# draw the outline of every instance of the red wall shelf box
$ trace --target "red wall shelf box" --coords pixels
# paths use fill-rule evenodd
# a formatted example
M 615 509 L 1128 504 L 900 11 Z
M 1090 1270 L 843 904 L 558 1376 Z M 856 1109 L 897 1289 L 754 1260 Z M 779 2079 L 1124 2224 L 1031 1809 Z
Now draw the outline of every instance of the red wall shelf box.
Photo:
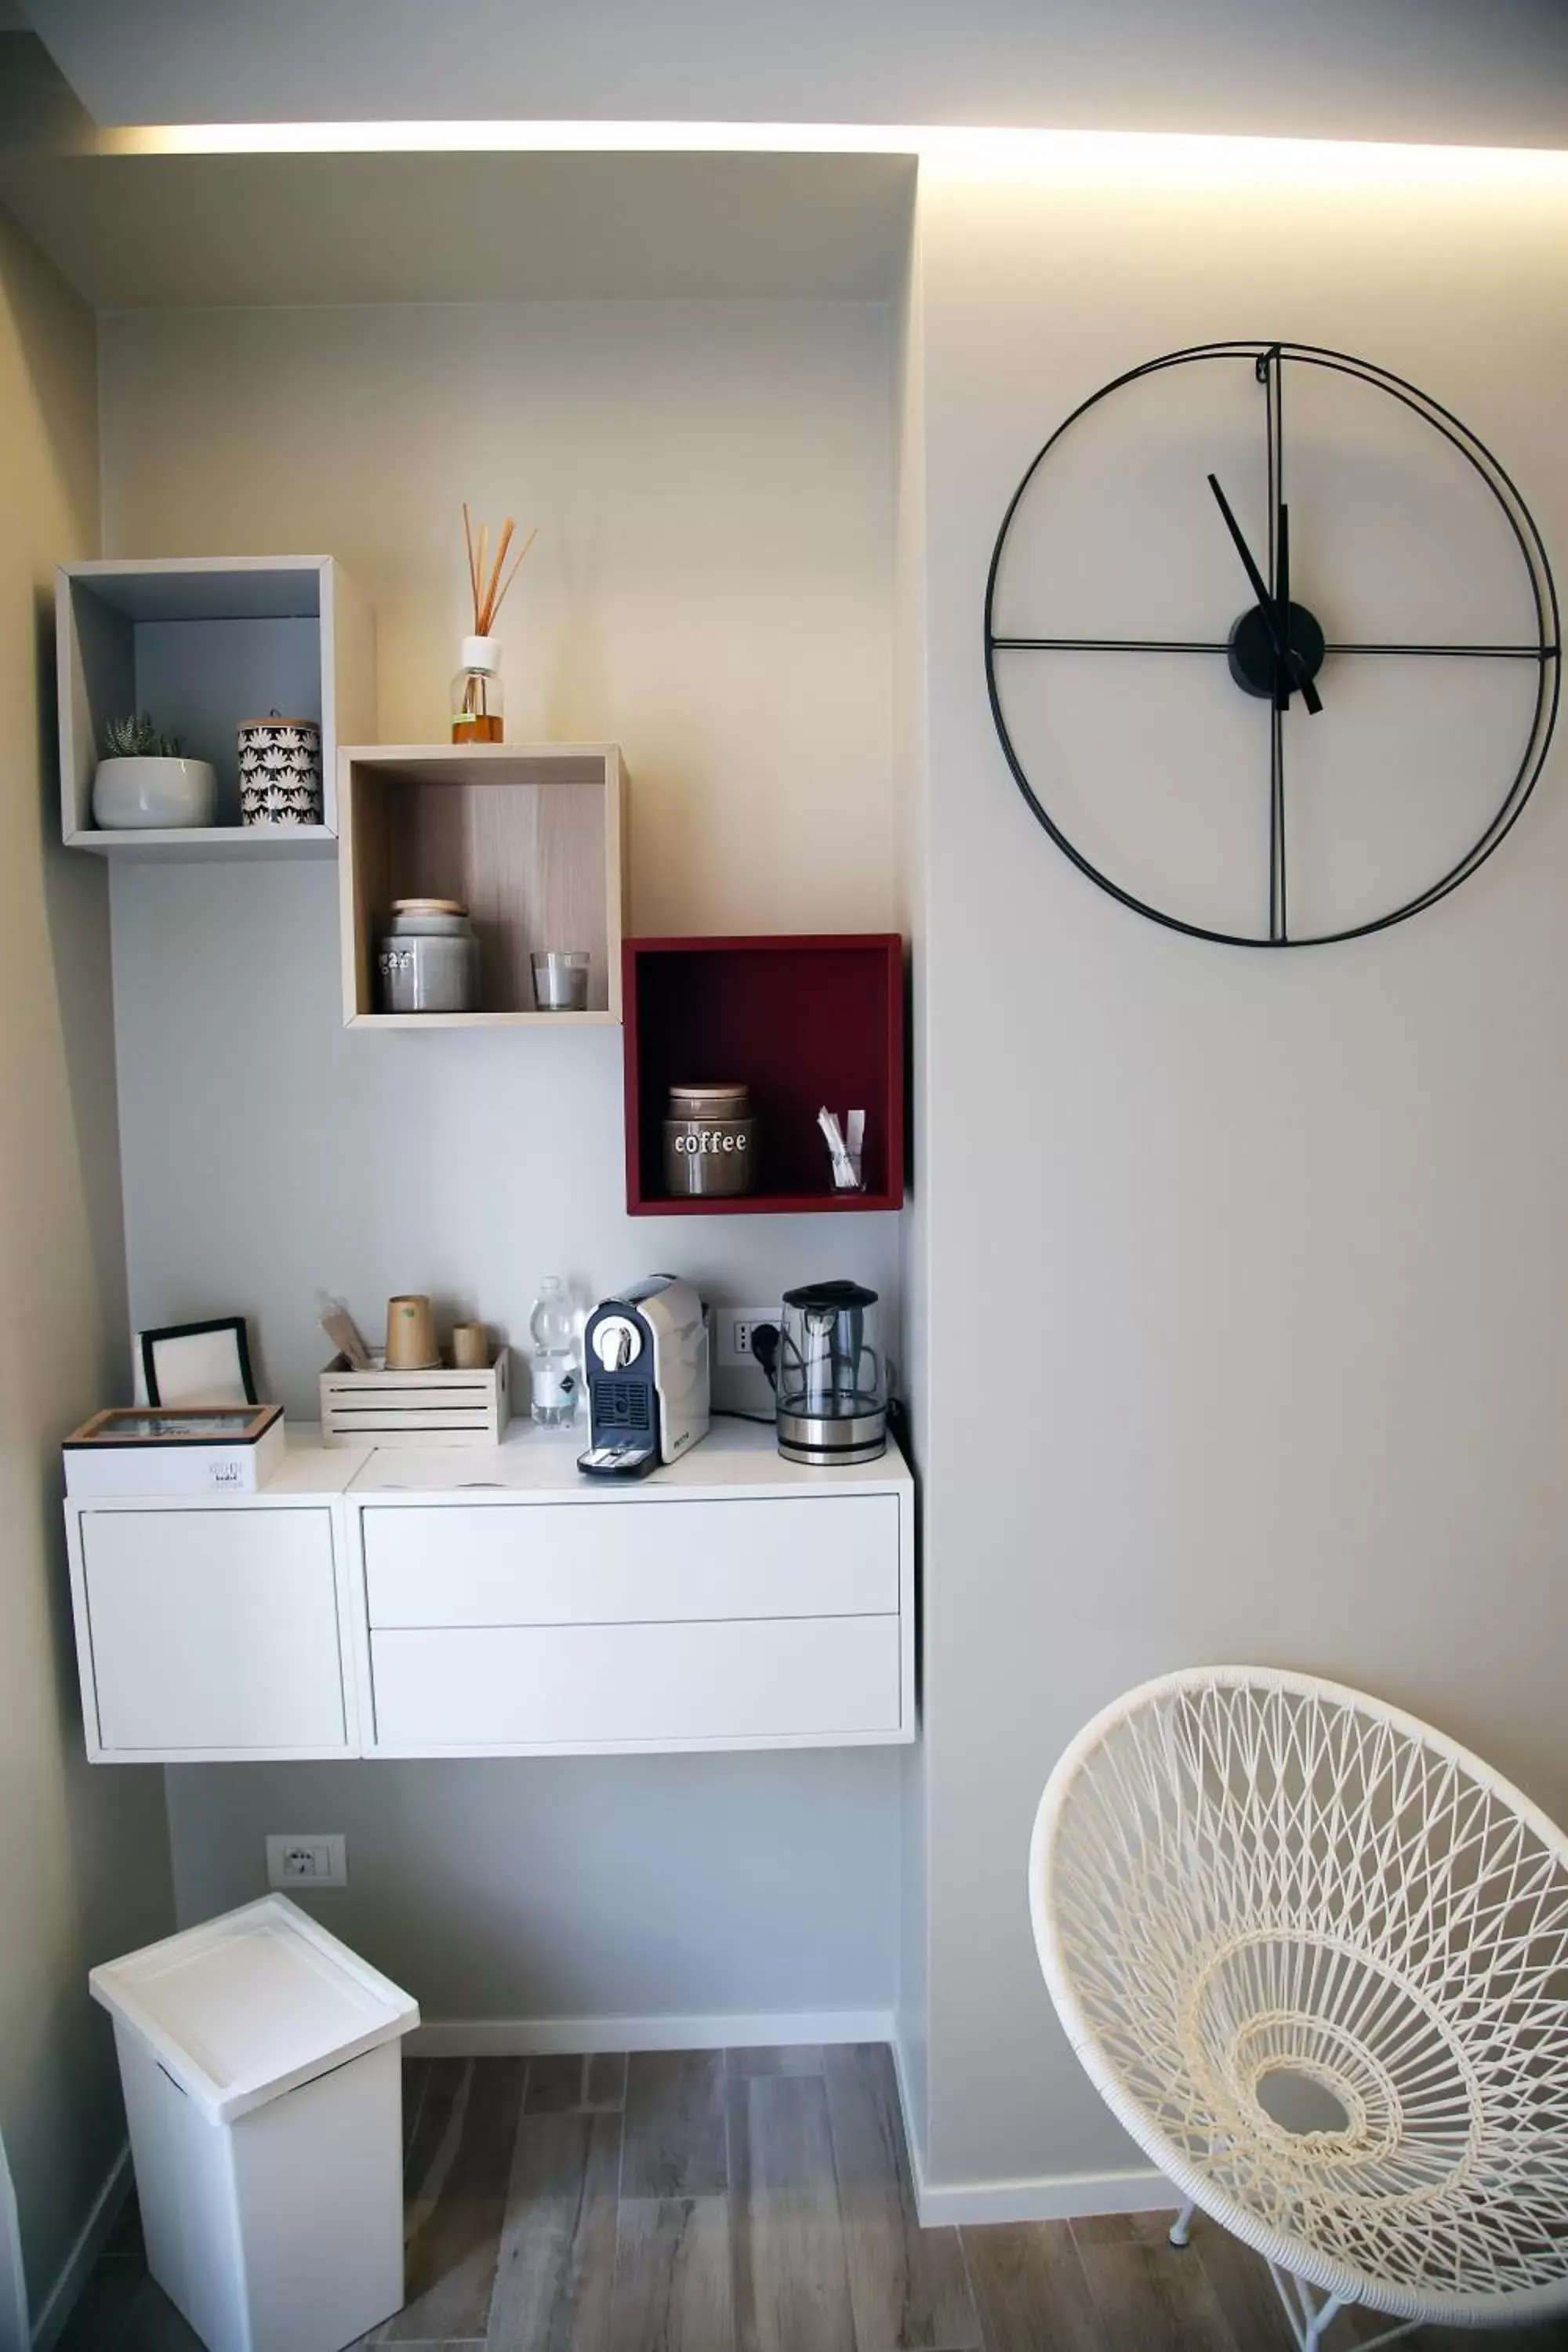
M 903 945 L 898 934 L 630 939 L 623 948 L 627 1208 L 632 1215 L 860 1213 L 898 1210 L 904 1199 L 904 1076 Z M 671 1083 L 744 1081 L 759 1124 L 760 1185 L 751 1194 L 722 1198 L 671 1198 L 664 1189 L 662 1126 Z M 858 1106 L 867 1113 L 864 1193 L 835 1193 L 816 1114 L 823 1104 L 840 1114 Z

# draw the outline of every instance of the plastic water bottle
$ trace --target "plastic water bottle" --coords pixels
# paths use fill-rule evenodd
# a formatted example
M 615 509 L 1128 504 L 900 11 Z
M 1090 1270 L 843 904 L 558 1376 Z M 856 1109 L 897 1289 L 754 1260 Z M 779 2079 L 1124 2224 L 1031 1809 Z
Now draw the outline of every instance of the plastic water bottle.
M 568 1426 L 575 1417 L 581 1384 L 575 1318 L 561 1277 L 546 1275 L 531 1313 L 530 1328 L 534 1344 L 531 1361 L 531 1418 L 536 1424 L 552 1427 Z

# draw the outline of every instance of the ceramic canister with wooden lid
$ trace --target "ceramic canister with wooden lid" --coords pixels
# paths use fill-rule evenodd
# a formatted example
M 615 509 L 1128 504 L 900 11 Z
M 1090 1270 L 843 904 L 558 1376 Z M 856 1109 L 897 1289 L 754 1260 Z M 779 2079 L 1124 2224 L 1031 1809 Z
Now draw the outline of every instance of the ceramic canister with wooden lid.
M 757 1122 L 751 1111 L 749 1090 L 745 1084 L 710 1082 L 671 1085 L 663 1129 L 665 1181 L 672 1197 L 721 1197 L 742 1195 L 755 1189 Z
M 464 901 L 432 898 L 394 900 L 388 934 L 381 942 L 377 959 L 384 1012 L 394 1013 L 459 1013 L 476 1009 L 479 998 L 479 945 Z

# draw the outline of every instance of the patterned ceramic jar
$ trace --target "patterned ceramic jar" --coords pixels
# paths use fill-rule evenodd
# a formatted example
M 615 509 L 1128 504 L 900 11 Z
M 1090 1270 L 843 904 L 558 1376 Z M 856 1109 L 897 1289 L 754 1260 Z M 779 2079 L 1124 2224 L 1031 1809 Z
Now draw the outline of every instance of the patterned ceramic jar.
M 267 719 L 241 721 L 237 732 L 242 824 L 246 825 L 296 827 L 321 824 L 324 817 L 320 725 L 312 719 L 283 717 L 275 710 Z

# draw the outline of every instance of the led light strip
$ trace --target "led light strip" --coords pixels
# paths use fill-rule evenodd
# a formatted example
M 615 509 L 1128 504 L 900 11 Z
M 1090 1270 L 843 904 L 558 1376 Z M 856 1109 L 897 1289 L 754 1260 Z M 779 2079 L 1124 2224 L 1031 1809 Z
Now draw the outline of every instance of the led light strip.
M 1352 187 L 1452 184 L 1568 191 L 1568 152 L 1136 131 L 720 121 L 385 121 L 146 125 L 102 131 L 99 152 L 124 155 L 580 152 L 755 153 L 903 155 L 967 173 L 1256 185 L 1262 179 Z

